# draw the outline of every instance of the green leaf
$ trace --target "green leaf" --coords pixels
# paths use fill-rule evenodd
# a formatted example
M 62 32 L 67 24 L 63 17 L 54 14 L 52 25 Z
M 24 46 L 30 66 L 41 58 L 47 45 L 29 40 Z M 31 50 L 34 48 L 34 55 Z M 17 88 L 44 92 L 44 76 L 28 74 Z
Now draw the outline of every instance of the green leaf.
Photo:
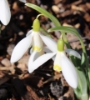
M 82 53 L 81 65 L 83 65 L 85 62 L 85 55 L 86 54 Z
M 88 98 L 88 94 L 84 94 L 81 96 L 81 100 L 90 100 Z
M 47 31 L 42 28 L 40 28 L 40 30 L 44 35 L 49 37 L 52 38 L 52 35 L 47 32 Z
M 65 32 L 69 32 L 77 36 L 80 41 L 83 48 L 84 48 L 84 45 L 81 37 L 78 33 L 78 32 L 75 28 L 71 27 L 63 26 L 57 26 L 57 27 L 49 29 L 48 32 L 57 31 Z M 85 50 L 84 51 L 85 53 Z
M 56 26 L 61 26 L 60 22 L 58 21 L 56 17 L 55 17 L 44 9 L 36 5 L 30 3 L 26 3 L 25 5 L 35 10 L 49 18 L 55 25 Z
M 82 98 L 82 95 L 84 99 L 83 100 L 88 100 L 87 98 L 89 97 L 87 95 L 88 93 L 87 93 L 87 81 L 86 78 L 84 74 L 83 71 L 77 70 L 78 73 L 78 80 L 79 80 L 77 89 L 74 90 L 75 93 L 78 99 L 79 98 L 79 99 Z M 81 100 L 82 100 L 82 99 Z
M 90 67 L 89 65 L 88 72 L 88 77 L 89 79 L 88 84 L 89 92 L 90 94 Z
M 52 28 L 48 30 L 48 32 L 57 31 L 65 32 L 69 32 L 75 35 L 76 35 L 79 40 L 81 44 L 82 48 L 85 58 L 85 63 L 86 67 L 88 67 L 89 63 L 88 58 L 86 52 L 86 50 L 84 44 L 82 40 L 82 38 L 76 29 L 72 27 L 62 26 L 57 26 L 59 27 Z M 83 60 L 82 63 L 84 60 L 84 59 L 81 60 Z
M 88 72 L 89 82 L 90 80 L 90 70 L 89 68 Z
M 71 55 L 69 56 L 74 65 L 74 67 L 75 65 L 77 69 L 82 69 L 81 66 L 81 59 L 78 58 L 74 56 Z

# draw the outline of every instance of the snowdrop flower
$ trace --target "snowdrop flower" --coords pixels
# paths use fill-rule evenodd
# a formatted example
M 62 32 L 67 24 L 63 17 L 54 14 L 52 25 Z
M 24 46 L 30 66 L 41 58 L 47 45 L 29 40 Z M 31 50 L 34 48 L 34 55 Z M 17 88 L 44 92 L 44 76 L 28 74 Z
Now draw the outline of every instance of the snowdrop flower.
M 7 0 L 0 0 L 0 21 L 5 25 L 7 25 L 9 23 L 11 16 L 10 10 Z
M 43 54 L 44 52 L 44 44 L 48 46 L 46 47 L 50 47 L 48 48 L 51 49 L 54 51 L 54 48 L 52 49 L 53 45 L 55 45 L 56 45 L 55 42 L 56 41 L 54 41 L 50 38 L 41 34 L 40 31 L 40 23 L 38 19 L 36 18 L 33 23 L 33 30 L 30 30 L 27 34 L 27 36 L 18 43 L 15 47 L 12 53 L 11 59 L 11 63 L 13 63 L 19 60 L 30 47 L 32 46 L 32 51 L 33 51 L 30 57 L 31 59 L 33 55 L 34 59 L 34 60 L 39 56 Z M 46 48 L 45 51 L 47 52 Z M 50 44 L 54 44 L 52 45 Z
M 30 58 L 28 65 L 29 66 L 28 68 L 30 73 L 32 72 L 44 63 L 53 57 L 55 57 L 54 62 L 54 67 L 53 67 L 55 71 L 59 71 L 58 72 L 62 71 L 63 75 L 67 82 L 71 87 L 76 88 L 78 84 L 78 79 L 77 72 L 73 64 L 66 55 L 64 49 L 64 43 L 62 39 L 60 39 L 57 44 L 57 47 L 54 43 L 54 45 L 52 44 L 50 44 L 54 46 L 50 49 L 54 52 L 51 53 L 48 53 L 44 54 L 37 59 L 35 61 L 35 55 L 34 57 L 35 53 Z M 79 58 L 81 58 L 79 54 L 75 51 L 71 49 L 67 49 L 66 51 L 68 54 L 73 55 Z

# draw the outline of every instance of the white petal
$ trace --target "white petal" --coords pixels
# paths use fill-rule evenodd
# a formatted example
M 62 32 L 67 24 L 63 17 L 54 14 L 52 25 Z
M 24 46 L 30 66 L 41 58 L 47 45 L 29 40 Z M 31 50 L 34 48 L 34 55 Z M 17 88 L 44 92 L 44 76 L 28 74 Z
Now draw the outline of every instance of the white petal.
M 53 56 L 52 59 L 54 61 L 56 56 Z
M 48 53 L 41 56 L 34 61 L 35 57 L 36 54 L 38 54 L 34 52 L 33 56 L 32 54 L 29 60 L 28 67 L 29 65 L 29 73 L 33 72 L 33 71 L 46 62 L 56 54 L 57 53 Z
M 64 51 L 70 55 L 72 55 L 80 59 L 81 59 L 81 57 L 79 53 L 74 50 L 71 49 L 67 49 Z
M 54 63 L 54 64 L 59 65 L 60 65 L 61 53 L 62 52 L 57 52 L 56 57 Z
M 35 51 L 31 54 L 28 65 L 29 63 L 32 64 L 40 55 L 40 53 L 36 51 Z
M 49 48 L 48 50 L 48 47 L 44 47 L 44 51 L 47 53 L 51 53 L 52 52 Z M 53 56 L 52 58 L 53 62 L 55 60 L 55 56 Z
M 26 35 L 26 36 L 30 35 L 33 31 L 34 30 L 29 30 Z
M 10 10 L 7 0 L 0 0 L 0 21 L 5 25 L 7 25 L 9 23 L 11 16 Z
M 57 52 L 57 43 L 52 39 L 48 37 L 41 34 L 40 35 L 42 39 L 42 40 L 49 49 L 54 52 Z
M 29 72 L 33 72 L 34 69 L 33 69 L 33 66 L 30 66 L 30 65 L 32 65 L 34 61 L 40 56 L 40 53 L 36 51 L 32 52 L 31 56 L 30 57 L 28 62 L 28 70 L 29 70 Z M 30 67 L 29 66 L 30 66 Z M 38 67 L 39 67 L 39 66 Z
M 62 68 L 62 72 L 64 76 L 64 77 L 69 85 L 74 88 L 77 88 L 78 82 L 78 78 L 76 69 L 73 64 L 67 57 L 64 53 L 62 53 L 60 61 L 60 65 Z
M 52 58 L 54 59 L 54 69 L 55 71 L 60 72 L 61 70 L 60 59 L 61 61 L 61 52 L 57 52 L 56 57 Z
M 32 54 L 33 53 L 33 49 L 31 48 L 30 50 L 30 54 Z
M 19 60 L 24 54 L 31 45 L 32 43 L 32 38 L 33 34 L 30 34 L 30 35 L 21 40 L 15 47 L 12 53 L 11 59 L 11 63 L 13 63 Z
M 49 48 L 45 46 L 44 48 L 44 52 L 49 53 L 53 52 L 49 49 Z M 54 61 L 55 57 L 56 56 L 52 57 L 53 62 Z
M 48 46 L 47 48 L 45 45 L 44 50 L 47 54 L 48 53 L 52 52 L 49 48 L 48 50 Z
M 43 48 L 43 43 L 39 34 L 39 32 L 34 32 L 33 30 L 33 35 L 34 33 L 33 38 L 33 47 L 36 47 L 38 50 L 39 52 L 39 48 L 41 51 Z

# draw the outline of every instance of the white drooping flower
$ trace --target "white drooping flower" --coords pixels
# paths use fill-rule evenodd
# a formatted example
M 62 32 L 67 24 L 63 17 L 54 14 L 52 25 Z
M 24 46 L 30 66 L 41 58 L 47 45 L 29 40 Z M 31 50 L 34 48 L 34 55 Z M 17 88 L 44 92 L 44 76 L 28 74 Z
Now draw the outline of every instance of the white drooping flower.
M 41 55 L 43 56 L 38 57 L 38 59 L 35 58 L 35 56 L 37 53 L 35 52 L 33 53 L 29 60 L 28 67 L 30 73 L 32 72 L 40 66 L 50 59 L 52 59 L 53 56 L 54 58 L 54 67 L 53 67 L 55 71 L 59 71 L 58 72 L 62 71 L 63 75 L 67 82 L 71 87 L 76 88 L 78 84 L 78 79 L 77 72 L 75 67 L 68 57 L 67 57 L 65 53 L 66 51 L 69 55 L 73 55 L 79 58 L 80 59 L 81 57 L 77 52 L 71 49 L 67 49 L 65 52 L 63 47 L 62 49 L 62 43 L 60 39 L 58 43 L 59 44 L 61 44 L 58 49 L 57 46 L 52 44 L 50 45 L 54 45 L 49 49 L 52 49 L 50 50 L 54 52 L 50 53 L 48 53 Z
M 7 1 L 8 0 L 0 0 L 0 21 L 5 25 L 7 25 L 9 23 L 11 16 L 9 5 Z
M 40 29 L 39 20 L 37 19 L 36 18 L 33 24 L 33 30 L 30 30 L 27 34 L 27 36 L 18 43 L 15 47 L 12 53 L 11 59 L 11 63 L 13 63 L 19 60 L 25 53 L 30 47 L 32 47 L 32 51 L 33 51 L 30 57 L 31 59 L 33 55 L 34 58 L 35 56 L 35 60 L 38 56 L 41 56 L 45 51 L 46 53 L 48 49 L 46 47 L 44 50 L 44 44 L 50 49 L 51 49 L 54 51 L 54 48 L 52 49 L 53 45 L 54 45 L 55 47 L 56 45 L 55 41 L 54 41 L 50 38 L 41 34 L 39 30 Z M 51 44 L 53 44 L 52 46 Z

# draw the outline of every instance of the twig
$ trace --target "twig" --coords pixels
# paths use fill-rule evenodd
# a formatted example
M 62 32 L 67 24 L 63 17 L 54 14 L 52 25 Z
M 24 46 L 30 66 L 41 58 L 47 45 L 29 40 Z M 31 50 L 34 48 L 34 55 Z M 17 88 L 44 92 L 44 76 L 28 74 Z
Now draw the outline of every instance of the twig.
M 47 80 L 43 82 L 43 85 L 47 83 L 56 79 L 59 79 L 61 77 L 60 74 L 61 73 L 58 74 Z
M 5 66 L 7 67 L 0 66 L 0 70 L 3 70 L 1 71 L 5 70 L 10 71 L 12 75 L 13 74 L 15 73 L 15 67 L 16 66 L 12 65 L 9 67 Z

